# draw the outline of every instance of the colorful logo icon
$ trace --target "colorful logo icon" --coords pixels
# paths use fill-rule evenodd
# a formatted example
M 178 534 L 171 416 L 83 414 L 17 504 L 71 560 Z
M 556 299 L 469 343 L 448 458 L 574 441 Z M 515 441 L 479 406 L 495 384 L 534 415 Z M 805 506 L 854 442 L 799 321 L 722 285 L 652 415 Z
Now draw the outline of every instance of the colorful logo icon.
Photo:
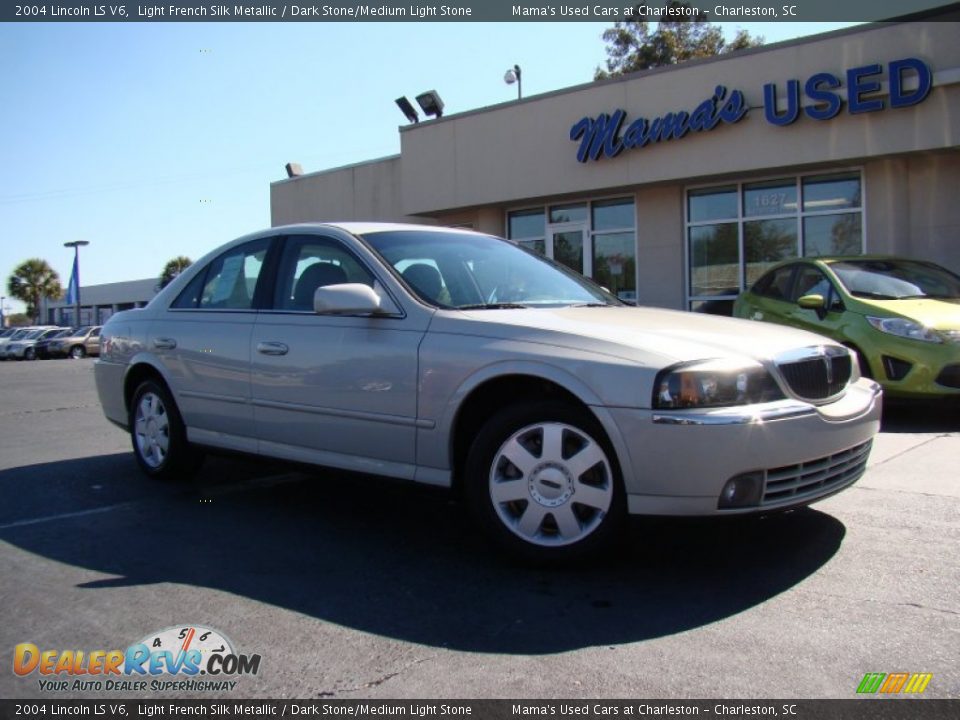
M 900 693 L 911 694 L 921 694 L 925 691 L 933 676 L 929 673 L 909 673 L 902 672 L 889 674 L 881 673 L 866 673 L 855 692 L 859 694 L 896 694 Z

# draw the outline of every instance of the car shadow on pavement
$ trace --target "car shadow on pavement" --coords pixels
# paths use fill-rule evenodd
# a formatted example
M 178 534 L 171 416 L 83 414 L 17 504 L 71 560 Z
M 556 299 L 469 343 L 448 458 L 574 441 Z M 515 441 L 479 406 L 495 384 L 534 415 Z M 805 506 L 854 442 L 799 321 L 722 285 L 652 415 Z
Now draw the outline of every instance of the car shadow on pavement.
M 960 431 L 960 403 L 955 400 L 945 401 L 907 400 L 884 398 L 883 416 L 881 426 L 882 432 L 899 433 L 924 433 L 939 432 L 946 433 Z
M 0 528 L 1 540 L 31 553 L 109 576 L 79 585 L 91 594 L 129 586 L 169 583 L 209 587 L 369 633 L 430 646 L 477 652 L 538 654 L 628 643 L 684 632 L 748 610 L 805 580 L 831 559 L 845 536 L 843 523 L 811 508 L 758 520 L 693 520 L 632 518 L 624 541 L 611 555 L 592 565 L 555 571 L 520 567 L 490 549 L 449 493 L 377 479 L 338 474 L 282 473 L 289 468 L 233 458 L 208 458 L 202 481 L 182 486 L 158 485 L 141 478 L 128 454 L 50 463 L 29 469 L 34 477 L 88 478 L 92 466 L 120 503 L 110 511 Z M 9 488 L 20 469 L 0 471 L 0 488 Z M 139 488 L 139 498 L 127 497 L 130 488 Z

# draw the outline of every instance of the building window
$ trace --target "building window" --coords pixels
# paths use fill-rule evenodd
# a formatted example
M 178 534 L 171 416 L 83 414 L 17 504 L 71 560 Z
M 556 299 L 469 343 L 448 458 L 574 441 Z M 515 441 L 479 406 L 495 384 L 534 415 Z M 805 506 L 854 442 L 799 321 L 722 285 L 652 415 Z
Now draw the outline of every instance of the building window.
M 507 222 L 507 236 L 521 245 L 555 260 L 591 278 L 625 301 L 636 301 L 636 230 L 635 205 L 632 197 L 550 205 L 545 208 L 526 209 L 508 213 Z
M 862 178 L 859 171 L 793 177 L 692 189 L 687 194 L 688 308 L 695 311 L 730 315 L 734 299 L 744 289 L 751 286 L 770 266 L 782 260 L 800 256 L 855 255 L 863 252 Z

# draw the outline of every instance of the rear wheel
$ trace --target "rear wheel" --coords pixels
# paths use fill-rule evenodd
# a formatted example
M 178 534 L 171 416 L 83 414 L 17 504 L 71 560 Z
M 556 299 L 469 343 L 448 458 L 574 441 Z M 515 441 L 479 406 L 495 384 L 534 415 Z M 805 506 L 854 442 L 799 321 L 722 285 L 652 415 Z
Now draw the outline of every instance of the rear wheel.
M 187 440 L 185 427 L 176 404 L 168 390 L 161 382 L 147 379 L 136 388 L 130 408 L 129 423 L 134 453 L 140 468 L 148 475 L 159 480 L 170 481 L 185 480 L 192 476 L 199 466 L 202 456 Z
M 469 453 L 465 475 L 465 489 L 471 510 L 488 535 L 509 554 L 537 564 L 572 561 L 595 554 L 608 545 L 622 525 L 626 513 L 624 494 L 615 457 L 600 426 L 588 412 L 567 403 L 545 402 L 509 407 L 495 415 L 483 426 Z
M 24 359 L 31 361 L 36 359 L 37 357 L 35 349 L 33 347 L 29 347 L 25 349 L 24 355 Z
M 71 348 L 69 354 L 70 358 L 75 359 L 81 359 L 86 356 L 86 352 L 85 348 L 81 345 L 76 345 Z

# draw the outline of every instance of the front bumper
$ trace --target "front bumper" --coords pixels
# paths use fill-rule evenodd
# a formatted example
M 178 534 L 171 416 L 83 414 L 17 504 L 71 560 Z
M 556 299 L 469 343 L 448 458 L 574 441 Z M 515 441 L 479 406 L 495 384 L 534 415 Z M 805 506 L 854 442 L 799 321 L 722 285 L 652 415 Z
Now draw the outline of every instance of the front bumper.
M 657 411 L 617 408 L 606 408 L 619 431 L 626 451 L 619 453 L 631 513 L 659 515 L 725 515 L 763 512 L 808 504 L 833 494 L 855 482 L 863 473 L 873 437 L 879 430 L 881 410 L 881 389 L 873 380 L 860 379 L 837 401 L 818 406 L 789 399 L 759 406 L 702 410 Z M 730 479 L 747 474 L 761 474 L 763 486 L 758 504 L 737 509 L 717 509 L 722 489 Z

